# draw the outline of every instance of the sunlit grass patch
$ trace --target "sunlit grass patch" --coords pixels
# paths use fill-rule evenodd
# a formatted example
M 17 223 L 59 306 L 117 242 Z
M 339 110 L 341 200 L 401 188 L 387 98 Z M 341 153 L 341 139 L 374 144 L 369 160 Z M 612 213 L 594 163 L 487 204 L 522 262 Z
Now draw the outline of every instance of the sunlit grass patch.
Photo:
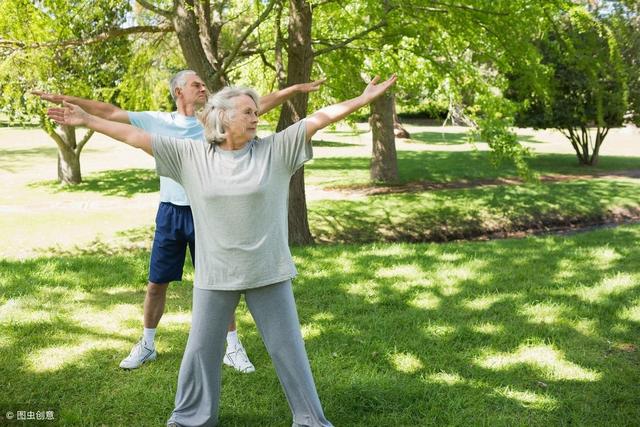
M 409 301 L 409 305 L 418 309 L 427 310 L 433 310 L 438 308 L 442 299 L 429 291 L 424 291 L 417 294 L 414 298 Z
M 620 294 L 633 288 L 640 287 L 640 278 L 636 275 L 620 272 L 614 275 L 606 277 L 601 280 L 599 284 L 589 287 L 584 287 L 578 292 L 579 297 L 588 302 L 595 303 L 603 303 L 609 298 Z
M 138 323 L 142 317 L 142 309 L 141 304 L 117 304 L 107 310 L 96 310 L 87 305 L 77 306 L 78 310 L 71 314 L 70 318 L 79 326 L 98 333 L 115 333 L 127 335 L 134 333 L 139 330 L 139 326 L 133 327 L 127 327 L 127 323 Z
M 35 351 L 30 354 L 27 361 L 28 369 L 33 372 L 37 373 L 52 372 L 74 364 L 81 364 L 85 355 L 93 351 L 99 351 L 104 350 L 122 352 L 126 351 L 130 344 L 124 340 L 110 339 L 106 339 L 102 337 L 84 336 L 77 336 L 72 342 L 44 348 Z
M 632 305 L 622 310 L 621 311 L 618 316 L 620 319 L 625 320 L 636 322 L 640 324 L 640 298 L 634 300 Z
M 540 303 L 528 304 L 522 307 L 520 313 L 527 318 L 529 322 L 543 324 L 550 324 L 558 322 L 562 317 L 564 311 L 563 307 L 556 304 L 541 302 Z
M 470 310 L 477 311 L 481 311 L 490 309 L 493 305 L 512 298 L 514 297 L 514 295 L 506 294 L 490 294 L 492 295 L 479 296 L 464 302 L 464 307 Z
M 450 385 L 462 384 L 466 382 L 466 381 L 463 377 L 456 373 L 444 372 L 439 372 L 437 373 L 431 374 L 426 377 L 427 381 L 442 384 L 452 386 Z
M 367 303 L 372 304 L 377 304 L 380 300 L 380 296 L 378 290 L 379 286 L 376 282 L 370 281 L 358 281 L 358 282 L 341 285 L 346 291 L 347 293 L 355 296 L 362 297 Z
M 538 393 L 528 390 L 520 391 L 522 390 L 515 390 L 509 386 L 504 388 L 495 389 L 496 394 L 516 401 L 522 404 L 523 406 L 546 410 L 551 410 L 557 408 L 557 401 L 551 397 L 542 393 Z
M 310 323 L 308 324 L 303 324 L 301 327 L 302 335 L 304 339 L 308 339 L 317 338 L 321 336 L 323 332 L 323 327 L 316 323 Z
M 414 246 L 399 244 L 393 244 L 391 245 L 385 244 L 383 245 L 370 245 L 360 253 L 366 255 L 370 255 L 382 257 L 403 257 L 415 254 L 417 250 L 421 249 Z M 430 255 L 428 249 L 424 255 Z M 433 251 L 431 255 L 434 253 Z
M 409 374 L 413 374 L 423 369 L 424 367 L 423 363 L 417 356 L 410 353 L 404 352 L 396 353 L 390 355 L 390 360 L 392 364 L 397 371 Z
M 530 366 L 539 369 L 546 379 L 553 380 L 596 381 L 601 378 L 601 373 L 596 372 L 565 360 L 564 355 L 559 351 L 550 346 L 544 345 L 525 345 L 520 347 L 514 353 L 504 353 L 486 356 L 477 361 L 479 365 L 485 368 L 495 370 L 501 370 L 508 369 L 522 365 Z
M 41 310 L 30 307 L 28 305 L 23 299 L 17 298 L 13 299 L 10 299 L 1 306 L 0 307 L 0 323 L 12 323 L 16 324 L 27 323 L 51 322 L 55 316 L 55 312 L 48 310 Z
M 615 264 L 616 261 L 620 260 L 621 254 L 609 245 L 604 246 L 590 249 L 588 252 L 596 264 L 601 268 L 605 269 L 610 267 Z
M 163 325 L 190 325 L 191 321 L 191 315 L 190 311 L 186 311 L 182 312 L 175 312 L 167 313 L 163 315 L 162 320 Z
M 569 323 L 573 328 L 577 332 L 585 336 L 594 337 L 598 337 L 598 329 L 597 322 L 592 319 L 577 319 L 570 323 Z
M 415 264 L 405 264 L 403 265 L 396 265 L 388 267 L 384 267 L 377 269 L 376 273 L 376 277 L 381 278 L 389 278 L 408 281 L 417 281 L 421 280 L 424 276 L 424 271 L 422 271 L 421 267 Z
M 471 328 L 474 332 L 482 334 L 491 335 L 496 335 L 504 333 L 505 329 L 504 325 L 485 322 L 485 323 L 474 325 Z
M 441 323 L 438 324 L 434 323 L 430 323 L 423 326 L 421 329 L 425 335 L 429 336 L 442 337 L 455 333 L 457 329 L 455 326 Z

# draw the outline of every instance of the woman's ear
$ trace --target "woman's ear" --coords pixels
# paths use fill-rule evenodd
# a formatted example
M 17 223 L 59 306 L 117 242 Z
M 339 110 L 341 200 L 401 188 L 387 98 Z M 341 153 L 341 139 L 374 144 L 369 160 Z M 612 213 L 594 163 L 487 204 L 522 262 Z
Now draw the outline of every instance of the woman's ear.
M 227 112 L 224 110 L 221 109 L 217 111 L 219 122 L 223 128 L 223 129 L 220 130 L 224 130 L 224 126 L 225 127 L 229 125 L 229 120 Z

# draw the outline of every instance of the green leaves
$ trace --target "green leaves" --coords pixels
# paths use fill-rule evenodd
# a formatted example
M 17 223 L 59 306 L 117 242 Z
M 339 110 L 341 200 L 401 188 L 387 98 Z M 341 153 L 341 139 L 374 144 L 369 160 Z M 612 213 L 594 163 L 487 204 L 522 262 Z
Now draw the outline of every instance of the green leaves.
M 617 43 L 610 30 L 581 7 L 575 7 L 554 22 L 554 28 L 538 43 L 544 64 L 550 71 L 546 91 L 522 92 L 523 87 L 517 84 L 518 76 L 512 80 L 511 93 L 515 98 L 526 102 L 526 109 L 519 119 L 520 124 L 541 127 L 565 128 L 594 126 L 604 128 L 620 126 L 627 106 L 626 99 L 626 80 L 623 72 L 621 55 Z
M 84 97 L 97 97 L 104 94 L 103 89 L 116 86 L 126 70 L 131 53 L 129 41 L 125 38 L 110 39 L 99 43 L 84 43 L 84 39 L 91 38 L 123 24 L 130 7 L 127 2 L 108 0 L 89 1 L 85 0 L 66 1 L 56 0 L 29 2 L 22 0 L 5 0 L 0 7 L 0 38 L 6 42 L 2 45 L 6 54 L 0 61 L 0 110 L 17 123 L 25 123 L 42 116 L 43 104 L 28 94 L 33 89 L 66 93 Z

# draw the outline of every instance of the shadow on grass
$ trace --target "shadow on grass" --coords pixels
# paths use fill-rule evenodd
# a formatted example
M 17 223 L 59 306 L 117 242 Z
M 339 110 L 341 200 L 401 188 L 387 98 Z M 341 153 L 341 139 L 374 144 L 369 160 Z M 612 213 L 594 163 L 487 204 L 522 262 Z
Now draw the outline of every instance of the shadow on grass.
M 339 142 L 332 141 L 318 140 L 313 140 L 312 146 L 317 147 L 350 147 L 357 146 L 358 144 Z
M 82 183 L 75 185 L 61 186 L 59 183 L 50 181 L 34 183 L 30 186 L 50 188 L 60 192 L 97 192 L 109 196 L 113 196 L 132 197 L 137 194 L 142 193 L 151 193 L 159 191 L 159 178 L 155 171 L 151 169 L 127 169 L 123 170 L 113 170 L 98 172 L 85 176 Z
M 492 165 L 489 153 L 478 151 L 452 152 L 409 151 L 398 151 L 398 167 L 400 183 L 420 181 L 439 183 L 513 177 L 518 175 L 514 165 L 505 162 L 496 167 Z M 366 157 L 333 157 L 316 159 L 311 163 L 304 168 L 316 184 L 322 186 L 324 181 L 333 186 L 365 185 L 369 183 L 370 158 Z M 542 174 L 586 174 L 599 172 L 638 169 L 640 162 L 637 157 L 610 156 L 602 156 L 597 167 L 586 167 L 578 164 L 574 154 L 540 154 L 530 159 L 529 163 L 533 171 Z M 341 182 L 336 183 L 336 178 L 344 172 L 349 172 Z
M 456 133 L 432 131 L 425 132 L 416 132 L 411 134 L 411 142 L 421 142 L 436 145 L 456 145 L 468 143 L 470 142 L 470 135 L 467 133 Z
M 362 130 L 354 129 L 342 131 L 338 130 L 332 130 L 328 129 L 330 130 L 325 130 L 322 132 L 329 134 L 344 136 L 355 136 L 363 134 L 370 132 L 370 130 Z
M 36 165 L 49 158 L 56 158 L 57 154 L 57 148 L 53 147 L 48 147 L 46 148 L 22 149 L 0 149 L 0 169 L 7 172 L 14 173 L 27 169 Z
M 574 236 L 438 245 L 413 245 L 319 246 L 293 249 L 300 273 L 294 287 L 307 350 L 325 412 L 335 425 L 361 426 L 436 425 L 633 425 L 640 416 L 637 393 L 639 356 L 636 348 L 640 325 L 636 317 L 640 302 L 640 227 L 626 227 Z M 172 285 L 159 339 L 160 359 L 137 371 L 125 372 L 116 367 L 139 333 L 139 311 L 121 318 L 126 307 L 142 303 L 145 251 L 109 255 L 54 256 L 21 262 L 0 262 L 0 290 L 2 298 L 0 372 L 14 402 L 59 406 L 62 425 L 127 425 L 134 413 L 140 426 L 163 424 L 172 408 L 177 373 L 189 326 L 188 321 L 175 323 L 171 317 L 187 316 L 191 303 L 189 286 Z M 250 376 L 224 369 L 221 422 L 225 425 L 274 426 L 288 424 L 291 415 L 262 342 L 243 305 L 238 311 L 242 340 L 258 370 Z
M 546 142 L 538 140 L 535 136 L 529 135 L 519 135 L 518 138 L 520 141 L 529 143 L 538 144 L 543 144 Z M 569 142 L 567 139 L 567 143 L 569 143 Z
M 445 241 L 483 237 L 498 233 L 509 233 L 532 230 L 543 231 L 550 228 L 604 223 L 619 215 L 631 218 L 640 211 L 640 196 L 636 182 L 601 180 L 591 180 L 535 185 L 501 186 L 471 189 L 371 196 L 363 200 L 326 200 L 309 203 L 309 221 L 314 235 L 320 242 L 355 242 L 362 243 L 379 241 L 400 242 Z

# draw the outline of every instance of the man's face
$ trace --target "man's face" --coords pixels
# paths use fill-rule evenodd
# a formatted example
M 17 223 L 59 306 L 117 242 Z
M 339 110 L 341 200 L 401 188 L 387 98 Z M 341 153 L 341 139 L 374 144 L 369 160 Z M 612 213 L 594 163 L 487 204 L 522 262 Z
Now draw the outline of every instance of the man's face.
M 186 84 L 181 88 L 176 88 L 176 98 L 186 105 L 203 106 L 207 99 L 207 91 L 204 82 L 196 75 L 189 75 L 186 80 Z

